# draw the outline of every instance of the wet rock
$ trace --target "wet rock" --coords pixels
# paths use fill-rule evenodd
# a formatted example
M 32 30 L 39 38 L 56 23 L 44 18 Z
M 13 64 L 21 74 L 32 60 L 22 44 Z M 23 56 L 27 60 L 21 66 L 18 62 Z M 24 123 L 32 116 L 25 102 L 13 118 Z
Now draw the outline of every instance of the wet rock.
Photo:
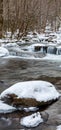
M 40 51 L 41 50 L 41 46 L 35 46 L 34 51 Z

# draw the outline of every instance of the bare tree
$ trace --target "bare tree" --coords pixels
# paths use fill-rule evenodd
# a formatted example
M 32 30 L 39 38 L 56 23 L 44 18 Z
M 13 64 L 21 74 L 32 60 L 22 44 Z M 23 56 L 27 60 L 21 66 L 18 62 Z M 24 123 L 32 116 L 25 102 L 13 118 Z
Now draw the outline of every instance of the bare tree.
M 3 25 L 3 0 L 0 0 L 0 39 L 2 37 Z
M 4 27 L 7 28 L 11 29 L 12 32 L 16 31 L 18 29 L 24 34 L 25 34 L 29 31 L 32 31 L 36 29 L 36 30 L 40 32 L 43 31 L 44 33 L 47 22 L 50 24 L 51 24 L 52 31 L 53 30 L 55 30 L 55 32 L 58 28 L 60 24 L 61 18 L 61 0 L 3 0 L 4 6 L 3 10 L 4 14 L 3 17 L 4 15 Z M 56 21 L 59 20 L 58 22 Z

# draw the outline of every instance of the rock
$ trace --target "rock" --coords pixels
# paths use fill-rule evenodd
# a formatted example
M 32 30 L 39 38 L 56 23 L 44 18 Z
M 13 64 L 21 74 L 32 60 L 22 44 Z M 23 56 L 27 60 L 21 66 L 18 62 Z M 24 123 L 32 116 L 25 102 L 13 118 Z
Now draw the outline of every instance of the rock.
M 40 51 L 41 50 L 41 46 L 35 46 L 34 50 L 36 51 Z
M 20 120 L 20 124 L 29 128 L 32 127 L 30 128 L 38 126 L 40 123 L 43 123 L 43 119 L 38 111 L 37 113 L 35 113 L 29 116 L 24 117 Z
M 19 106 L 28 107 L 36 107 L 34 106 L 38 107 L 42 106 L 46 106 L 50 104 L 54 101 L 59 98 L 59 94 L 55 88 L 51 83 L 44 81 L 30 81 L 26 82 L 20 82 L 15 84 L 3 92 L 1 94 L 0 98 L 7 103 L 12 104 L 14 106 L 21 107 Z

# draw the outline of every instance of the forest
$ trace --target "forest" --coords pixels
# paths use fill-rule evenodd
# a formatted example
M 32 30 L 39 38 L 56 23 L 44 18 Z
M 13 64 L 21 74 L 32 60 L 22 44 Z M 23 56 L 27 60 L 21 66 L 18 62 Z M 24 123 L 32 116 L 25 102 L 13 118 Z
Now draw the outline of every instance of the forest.
M 18 28 L 20 33 L 21 31 L 24 34 L 28 34 L 26 33 L 30 31 L 37 30 L 39 32 L 44 32 L 45 30 L 46 25 L 49 24 L 50 24 L 51 28 L 51 30 L 56 31 L 60 27 L 61 19 L 61 0 L 0 0 L 1 1 L 0 4 L 0 37 L 4 35 L 2 34 L 7 31 L 7 30 L 12 32 L 13 34 Z
M 0 0 L 0 130 L 61 130 L 61 0 Z

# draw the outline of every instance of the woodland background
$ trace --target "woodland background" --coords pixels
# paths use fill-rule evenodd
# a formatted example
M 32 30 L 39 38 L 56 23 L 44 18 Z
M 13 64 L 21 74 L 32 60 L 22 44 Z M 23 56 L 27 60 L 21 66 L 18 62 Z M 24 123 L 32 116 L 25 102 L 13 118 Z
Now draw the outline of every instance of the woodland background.
M 0 39 L 3 35 L 3 32 L 6 32 L 7 30 L 12 32 L 13 34 L 18 28 L 20 33 L 21 31 L 24 34 L 28 34 L 26 33 L 30 31 L 37 30 L 39 32 L 44 32 L 45 30 L 46 25 L 49 24 L 51 26 L 51 30 L 54 31 L 58 30 L 59 26 L 60 28 L 61 20 L 61 0 L 0 0 Z

